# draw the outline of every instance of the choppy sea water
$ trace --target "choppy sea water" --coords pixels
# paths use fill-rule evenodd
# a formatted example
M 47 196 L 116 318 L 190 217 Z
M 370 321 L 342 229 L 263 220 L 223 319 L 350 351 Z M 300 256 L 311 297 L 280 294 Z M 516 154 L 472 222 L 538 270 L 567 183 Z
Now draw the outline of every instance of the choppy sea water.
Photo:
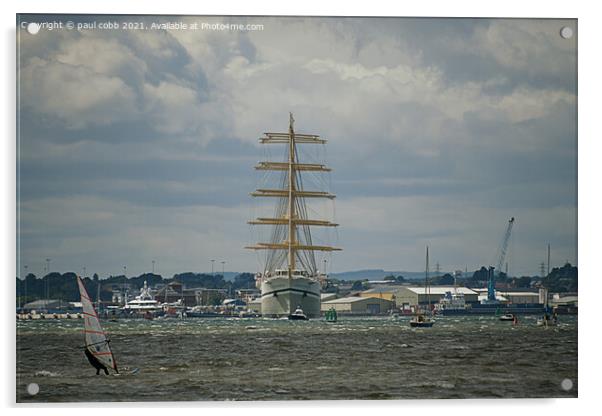
M 476 317 L 440 317 L 432 329 L 411 329 L 408 318 L 340 318 L 338 323 L 327 323 L 322 320 L 298 321 L 255 319 L 122 320 L 117 322 L 101 322 L 111 338 L 111 345 L 120 370 L 120 375 L 97 376 L 83 354 L 82 320 L 17 321 L 17 402 L 161 401 L 387 399 L 577 397 L 577 316 L 560 316 L 560 326 L 547 328 L 536 327 L 536 317 L 523 317 L 517 327 L 491 316 Z M 39 385 L 39 392 L 33 396 L 26 388 L 32 383 Z

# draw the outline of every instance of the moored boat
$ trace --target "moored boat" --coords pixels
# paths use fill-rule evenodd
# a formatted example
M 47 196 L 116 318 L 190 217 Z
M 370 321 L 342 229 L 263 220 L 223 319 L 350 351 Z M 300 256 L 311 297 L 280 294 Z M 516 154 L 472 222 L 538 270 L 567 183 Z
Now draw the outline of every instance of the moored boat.
M 144 284 L 140 291 L 140 294 L 130 301 L 125 304 L 121 311 L 127 315 L 143 317 L 147 319 L 150 316 L 154 317 L 163 312 L 163 308 L 159 302 L 152 296 L 146 281 L 144 281 Z
M 420 313 L 410 319 L 410 326 L 416 328 L 428 328 L 432 327 L 434 323 L 434 319 L 432 319 L 429 317 L 421 313 Z
M 410 323 L 410 327 L 415 328 L 429 328 L 433 326 L 435 321 L 430 315 L 432 315 L 430 296 L 429 269 L 429 249 L 427 245 L 426 250 L 426 257 L 425 280 L 425 291 L 427 295 L 428 307 L 426 311 L 419 311 L 411 318 Z
M 243 310 L 245 311 L 240 311 L 239 316 L 239 318 L 257 318 L 261 316 L 261 315 L 251 310 Z

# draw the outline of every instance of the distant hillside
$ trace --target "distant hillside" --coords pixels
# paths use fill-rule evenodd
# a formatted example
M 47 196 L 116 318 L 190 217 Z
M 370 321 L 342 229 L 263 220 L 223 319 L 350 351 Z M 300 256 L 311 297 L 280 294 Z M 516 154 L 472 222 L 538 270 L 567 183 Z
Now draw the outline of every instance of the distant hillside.
M 332 273 L 328 276 L 335 279 L 350 281 L 362 280 L 366 279 L 371 280 L 382 280 L 387 276 L 393 275 L 396 276 L 402 276 L 407 280 L 417 280 L 424 279 L 424 272 L 393 271 L 386 271 L 382 269 L 367 269 L 365 270 L 351 271 L 336 273 Z M 439 273 L 444 274 L 444 271 Z

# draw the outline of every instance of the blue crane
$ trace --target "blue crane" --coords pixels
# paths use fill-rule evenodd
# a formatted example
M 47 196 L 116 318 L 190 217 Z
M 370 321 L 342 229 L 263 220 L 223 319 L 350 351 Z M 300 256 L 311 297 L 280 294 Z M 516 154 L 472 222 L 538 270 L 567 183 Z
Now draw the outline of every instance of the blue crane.
M 500 273 L 506 256 L 509 241 L 511 234 L 512 229 L 515 219 L 513 216 L 509 221 L 506 230 L 505 234 L 500 247 L 498 260 L 497 267 L 498 273 Z M 488 275 L 488 293 L 487 300 L 493 302 L 496 300 L 495 295 L 495 278 L 494 274 L 495 272 L 494 267 L 490 267 Z

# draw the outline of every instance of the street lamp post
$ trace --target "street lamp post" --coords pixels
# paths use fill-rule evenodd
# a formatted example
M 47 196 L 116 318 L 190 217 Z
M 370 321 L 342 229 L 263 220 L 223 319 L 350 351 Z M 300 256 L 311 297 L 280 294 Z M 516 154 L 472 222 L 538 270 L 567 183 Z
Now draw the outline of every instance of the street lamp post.
M 152 260 L 152 273 L 154 276 L 155 270 L 155 260 Z
M 45 299 L 47 299 L 47 294 L 48 290 L 47 287 L 48 283 L 46 275 L 47 275 L 47 267 L 45 264 L 43 267 L 42 277 L 41 277 L 43 281 L 43 296 L 41 296 Z
M 211 261 L 212 266 L 211 273 L 213 277 L 214 274 L 214 264 L 215 260 L 213 259 L 209 260 Z
M 23 283 L 24 283 L 24 292 L 23 301 L 21 305 L 21 309 L 22 308 L 27 300 L 27 273 L 28 265 L 24 265 L 24 273 L 25 275 Z
M 225 282 L 225 261 L 221 261 L 222 267 L 222 278 Z M 229 289 L 229 297 L 232 297 L 232 287 L 230 284 Z
M 123 294 L 124 306 L 127 302 L 127 292 L 126 288 L 127 282 L 127 277 L 126 272 L 127 274 L 127 268 L 124 264 L 123 268 L 124 272 L 124 279 Z
M 49 278 L 50 271 L 50 263 L 51 259 L 47 258 L 46 259 L 46 275 L 47 273 L 46 280 L 46 299 L 48 300 L 50 296 L 50 276 Z

